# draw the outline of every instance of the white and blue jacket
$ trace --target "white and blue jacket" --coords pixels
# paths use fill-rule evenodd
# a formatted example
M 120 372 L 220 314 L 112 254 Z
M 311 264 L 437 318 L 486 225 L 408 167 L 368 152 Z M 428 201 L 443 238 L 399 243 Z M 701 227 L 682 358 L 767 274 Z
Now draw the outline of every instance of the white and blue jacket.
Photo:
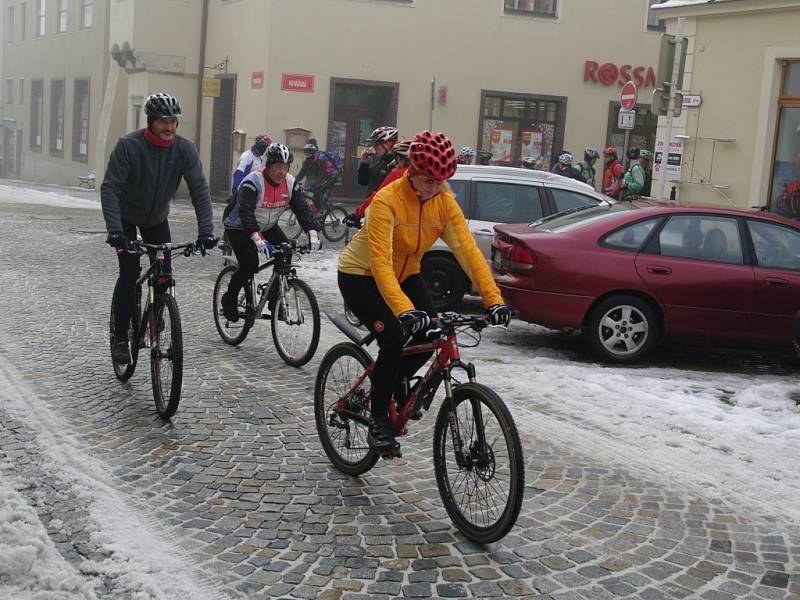
M 233 175 L 232 188 L 232 192 L 235 193 L 241 183 L 246 176 L 262 167 L 262 157 L 252 148 L 242 154 L 238 162 L 237 167 Z

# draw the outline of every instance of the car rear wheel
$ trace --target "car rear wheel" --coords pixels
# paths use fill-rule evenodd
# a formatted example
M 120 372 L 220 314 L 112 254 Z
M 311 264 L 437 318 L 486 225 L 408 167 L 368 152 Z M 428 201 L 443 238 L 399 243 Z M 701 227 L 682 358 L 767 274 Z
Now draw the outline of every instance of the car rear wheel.
M 630 295 L 618 295 L 607 298 L 596 306 L 591 312 L 585 334 L 593 350 L 603 358 L 614 362 L 627 363 L 639 360 L 650 352 L 657 339 L 658 331 L 658 321 L 655 312 L 645 301 Z
M 455 260 L 441 256 L 431 256 L 424 259 L 422 263 L 422 275 L 430 292 L 437 311 L 447 311 L 455 309 L 461 301 L 466 290 L 465 278 L 459 265 Z

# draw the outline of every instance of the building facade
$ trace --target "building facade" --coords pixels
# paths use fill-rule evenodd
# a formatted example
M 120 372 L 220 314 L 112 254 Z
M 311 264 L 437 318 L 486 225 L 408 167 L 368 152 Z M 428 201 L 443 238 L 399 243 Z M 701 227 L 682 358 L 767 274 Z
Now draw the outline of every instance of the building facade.
M 800 0 L 674 0 L 661 4 L 655 11 L 667 24 L 667 33 L 674 34 L 680 16 L 689 46 L 682 89 L 693 105 L 684 107 L 681 116 L 674 121 L 673 146 L 681 161 L 680 173 L 666 173 L 682 200 L 719 203 L 745 208 L 757 206 L 795 218 L 800 217 L 800 37 Z
M 346 168 L 337 194 L 358 197 L 364 192 L 353 183 L 362 140 L 378 125 L 397 125 L 405 137 L 429 127 L 447 132 L 457 145 L 490 150 L 498 164 L 518 165 L 523 156 L 542 156 L 550 163 L 561 149 L 569 149 L 579 161 L 586 146 L 599 149 L 612 143 L 621 149 L 625 133 L 617 127 L 620 87 L 628 79 L 640 84 L 636 126 L 630 144 L 648 147 L 655 143 L 656 119 L 649 111 L 662 25 L 652 8 L 652 0 L 335 0 L 3 0 L 1 124 L 4 165 L 0 175 L 68 184 L 95 168 L 100 178 L 116 137 L 144 124 L 141 108 L 145 97 L 155 91 L 169 91 L 180 98 L 184 113 L 179 132 L 197 142 L 214 193 L 225 194 L 236 157 L 262 130 L 298 149 L 309 136 L 344 157 Z

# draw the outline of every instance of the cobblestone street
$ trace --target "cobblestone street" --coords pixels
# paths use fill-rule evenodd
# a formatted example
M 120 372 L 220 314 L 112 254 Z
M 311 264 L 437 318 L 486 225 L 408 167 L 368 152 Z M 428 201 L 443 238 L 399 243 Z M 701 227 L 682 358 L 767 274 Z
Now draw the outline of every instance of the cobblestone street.
M 404 458 L 379 464 L 363 478 L 348 478 L 332 468 L 319 443 L 314 424 L 312 391 L 317 364 L 338 335 L 326 320 L 315 359 L 299 370 L 286 366 L 275 353 L 266 325 L 258 326 L 240 347 L 225 346 L 216 332 L 211 312 L 211 294 L 221 256 L 174 258 L 183 329 L 185 363 L 182 401 L 172 424 L 161 422 L 154 410 L 148 366 L 141 361 L 129 383 L 122 384 L 113 376 L 107 343 L 108 313 L 117 264 L 107 244 L 101 211 L 0 203 L 0 289 L 0 359 L 74 431 L 82 449 L 101 463 L 115 490 L 183 553 L 212 597 L 347 600 L 394 598 L 538 598 L 556 600 L 635 598 L 650 600 L 674 598 L 800 600 L 800 536 L 797 523 L 774 515 L 741 514 L 717 498 L 640 477 L 621 464 L 604 464 L 521 429 L 526 471 L 525 501 L 517 525 L 503 541 L 484 548 L 469 542 L 454 529 L 441 504 L 430 457 L 434 415 L 426 415 L 402 441 Z M 31 500 L 61 553 L 73 565 L 105 559 L 109 552 L 92 534 L 84 499 L 49 470 L 31 424 L 44 416 L 12 414 L 0 403 L 0 464 L 27 486 L 22 493 Z M 170 218 L 174 242 L 195 239 L 194 213 L 181 203 Z M 314 288 L 323 311 L 340 307 L 338 290 Z M 98 597 L 115 598 L 113 575 L 102 574 Z

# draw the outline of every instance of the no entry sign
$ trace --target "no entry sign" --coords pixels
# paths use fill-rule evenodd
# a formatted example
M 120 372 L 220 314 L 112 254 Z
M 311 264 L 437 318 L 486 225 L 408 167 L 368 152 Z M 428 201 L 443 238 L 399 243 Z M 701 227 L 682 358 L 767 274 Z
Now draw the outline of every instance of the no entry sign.
M 633 110 L 636 104 L 637 96 L 637 87 L 632 81 L 628 81 L 623 86 L 621 90 L 620 100 L 621 108 L 627 111 Z

